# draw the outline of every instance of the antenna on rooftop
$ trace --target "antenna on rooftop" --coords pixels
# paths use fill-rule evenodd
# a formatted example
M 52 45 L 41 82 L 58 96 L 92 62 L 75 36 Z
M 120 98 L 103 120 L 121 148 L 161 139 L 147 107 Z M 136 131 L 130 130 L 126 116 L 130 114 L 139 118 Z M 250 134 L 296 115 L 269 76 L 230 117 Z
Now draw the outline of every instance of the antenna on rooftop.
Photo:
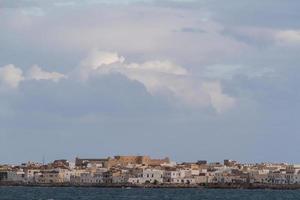
M 44 166 L 45 164 L 45 155 L 43 155 L 42 162 Z

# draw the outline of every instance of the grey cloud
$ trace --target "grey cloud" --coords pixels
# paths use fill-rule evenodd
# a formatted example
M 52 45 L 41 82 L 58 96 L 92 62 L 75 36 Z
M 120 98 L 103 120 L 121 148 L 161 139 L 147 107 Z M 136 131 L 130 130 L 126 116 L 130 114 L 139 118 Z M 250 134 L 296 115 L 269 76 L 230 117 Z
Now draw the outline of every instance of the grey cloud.
M 19 8 L 30 7 L 34 7 L 38 5 L 37 1 L 35 0 L 2 0 L 0 6 L 2 8 Z
M 96 78 L 84 83 L 78 81 L 64 80 L 57 83 L 53 83 L 48 81 L 28 81 L 22 84 L 12 105 L 15 110 L 27 113 L 37 112 L 38 113 L 53 113 L 62 116 L 70 117 L 74 116 L 78 117 L 86 115 L 97 115 L 97 113 L 111 115 L 121 115 L 127 113 L 135 115 L 135 114 L 152 113 L 160 110 L 164 110 L 163 102 L 150 96 L 145 90 L 143 86 L 136 82 L 130 81 L 119 75 L 114 75 L 110 76 L 103 76 L 99 78 Z
M 204 30 L 192 27 L 184 27 L 179 31 L 190 33 L 208 33 Z
M 214 16 L 216 20 L 217 20 L 232 26 L 237 25 L 242 25 L 266 27 L 279 27 L 286 28 L 295 27 L 299 27 L 299 23 L 293 19 L 300 17 L 298 10 L 300 6 L 300 2 L 292 0 L 283 1 L 279 0 L 269 0 L 261 1 L 257 0 L 251 1 L 241 1 L 237 0 L 221 1 L 214 0 L 212 1 L 206 1 L 206 7 L 216 14 Z
M 178 65 L 185 66 L 196 80 L 220 81 L 224 93 L 237 99 L 237 105 L 231 110 L 223 115 L 217 115 L 209 108 L 200 110 L 187 108 L 176 104 L 172 95 L 158 96 L 151 96 L 141 83 L 129 80 L 121 74 L 112 74 L 93 78 L 85 83 L 74 80 L 63 80 L 57 83 L 49 81 L 28 81 L 21 83 L 19 89 L 0 93 L 0 152 L 1 159 L 8 162 L 31 159 L 39 160 L 44 153 L 50 159 L 64 156 L 71 158 L 76 154 L 95 156 L 118 153 L 147 154 L 163 156 L 168 155 L 177 160 L 193 160 L 205 158 L 212 160 L 220 160 L 224 157 L 248 161 L 284 161 L 300 162 L 296 155 L 299 138 L 298 114 L 300 110 L 299 99 L 299 45 L 277 45 L 269 35 L 273 31 L 299 30 L 299 2 L 290 0 L 243 1 L 237 0 L 220 1 L 216 0 L 191 2 L 159 1 L 143 2 L 126 5 L 83 4 L 78 1 L 71 1 L 63 6 L 65 1 L 5 1 L 6 6 L 14 9 L 3 9 L 0 20 L 0 67 L 12 63 L 26 71 L 34 64 L 42 65 L 48 71 L 57 71 L 65 74 L 73 70 L 93 47 L 107 51 L 116 51 L 125 56 L 128 63 L 136 62 L 142 63 L 148 60 L 170 60 Z M 23 15 L 19 10 L 27 8 L 39 7 L 47 12 L 44 16 Z M 7 153 L 7 148 L 18 147 Z

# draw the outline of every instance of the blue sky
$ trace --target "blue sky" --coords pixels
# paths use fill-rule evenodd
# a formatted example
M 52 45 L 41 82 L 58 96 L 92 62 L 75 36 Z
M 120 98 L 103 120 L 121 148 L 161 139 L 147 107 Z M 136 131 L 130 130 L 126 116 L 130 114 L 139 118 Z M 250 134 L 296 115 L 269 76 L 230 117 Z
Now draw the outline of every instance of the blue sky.
M 300 31 L 300 2 L 295 0 L 282 0 L 248 1 L 233 0 L 223 1 L 211 0 L 185 1 L 181 0 L 165 1 L 144 0 L 122 1 L 89 0 L 85 1 L 73 0 L 2 0 L 0 6 L 0 163 L 13 163 L 30 160 L 41 161 L 44 156 L 48 162 L 56 158 L 92 157 L 104 157 L 119 154 L 144 154 L 158 157 L 169 156 L 176 161 L 186 161 L 206 159 L 210 161 L 220 161 L 227 158 L 246 162 L 263 161 L 300 163 L 298 155 L 300 137 L 299 130 L 300 93 L 298 87 L 300 83 L 299 75 Z

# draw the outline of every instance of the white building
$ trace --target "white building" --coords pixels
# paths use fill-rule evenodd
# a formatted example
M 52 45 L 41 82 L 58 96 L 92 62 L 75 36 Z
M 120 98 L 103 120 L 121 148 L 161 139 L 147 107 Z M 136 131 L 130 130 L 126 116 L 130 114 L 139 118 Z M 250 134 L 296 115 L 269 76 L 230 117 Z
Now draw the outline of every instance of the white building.
M 194 177 L 197 184 L 203 184 L 212 183 L 214 179 L 214 176 L 212 174 L 208 173 L 202 173 L 198 176 L 196 176 Z
M 173 171 L 164 171 L 163 174 L 163 181 L 166 183 L 177 183 L 177 180 L 184 177 L 181 177 L 181 173 L 179 171 L 175 171 L 175 170 Z
M 275 184 L 288 184 L 288 182 L 286 173 L 281 173 L 277 172 L 275 173 L 271 173 L 268 175 L 269 181 L 270 183 Z
M 285 176 L 287 185 L 288 184 L 300 184 L 300 175 L 299 173 L 296 173 L 292 174 L 286 174 Z
M 103 183 L 103 173 L 96 173 L 84 172 L 86 173 L 81 173 L 79 178 L 77 182 L 75 180 L 75 183 L 86 184 L 96 184 Z
M 26 169 L 24 170 L 25 174 L 25 181 L 28 183 L 32 183 L 36 182 L 36 176 L 37 178 L 40 174 L 41 176 L 40 170 L 38 169 Z
M 7 174 L 7 181 L 10 182 L 25 182 L 25 174 L 23 170 L 18 170 L 14 171 L 8 171 Z
M 162 170 L 154 169 L 140 169 L 142 170 L 137 170 L 137 173 L 136 171 L 135 176 L 128 179 L 128 183 L 136 184 L 153 183 L 163 183 L 163 172 Z
M 50 184 L 53 183 L 69 183 L 70 181 L 70 179 L 73 174 L 73 172 L 67 169 L 63 169 L 59 168 L 57 169 L 53 169 L 41 171 L 37 177 L 35 177 L 35 181 L 38 183 Z

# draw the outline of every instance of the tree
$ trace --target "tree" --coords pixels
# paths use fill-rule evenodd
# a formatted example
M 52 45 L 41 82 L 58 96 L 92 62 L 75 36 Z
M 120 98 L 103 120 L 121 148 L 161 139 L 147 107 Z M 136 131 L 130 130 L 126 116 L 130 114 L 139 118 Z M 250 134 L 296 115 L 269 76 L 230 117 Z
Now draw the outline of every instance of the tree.
M 155 185 L 157 185 L 159 182 L 155 179 L 153 183 Z

